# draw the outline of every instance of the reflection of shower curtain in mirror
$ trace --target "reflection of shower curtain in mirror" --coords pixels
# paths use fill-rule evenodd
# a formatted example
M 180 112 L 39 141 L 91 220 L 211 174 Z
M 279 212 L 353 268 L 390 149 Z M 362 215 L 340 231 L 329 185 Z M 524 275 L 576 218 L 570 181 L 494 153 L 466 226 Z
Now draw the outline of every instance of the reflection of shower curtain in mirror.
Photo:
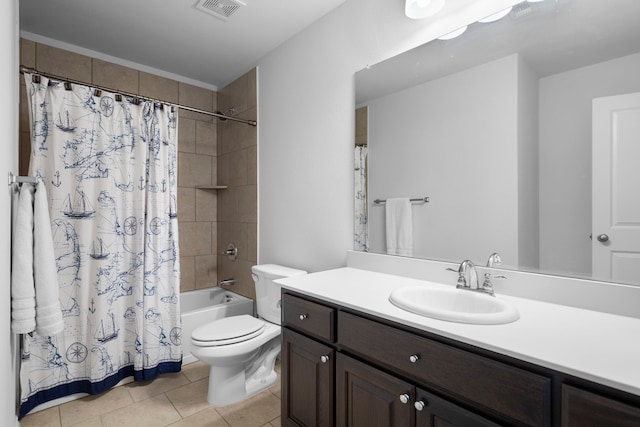
M 38 83 L 33 82 L 32 76 L 25 74 L 31 125 L 31 154 L 30 175 L 38 177 L 46 184 L 58 275 L 60 303 L 64 314 L 64 332 L 53 336 L 25 335 L 20 376 L 21 388 L 21 417 L 38 404 L 75 393 L 98 394 L 130 376 L 137 380 L 150 380 L 163 373 L 181 370 L 181 335 L 178 298 L 179 288 L 178 224 L 176 214 L 177 174 L 177 115 L 169 105 L 132 99 L 74 84 L 67 91 L 64 84 L 41 77 Z
M 368 222 L 367 199 L 367 146 L 355 146 L 354 182 L 355 205 L 354 210 L 354 250 L 361 251 L 368 251 Z

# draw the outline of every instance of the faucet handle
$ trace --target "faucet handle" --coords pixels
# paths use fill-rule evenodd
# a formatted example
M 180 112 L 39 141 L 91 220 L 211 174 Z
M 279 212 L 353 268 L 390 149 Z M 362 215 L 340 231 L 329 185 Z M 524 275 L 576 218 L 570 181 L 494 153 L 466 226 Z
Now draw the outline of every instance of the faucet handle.
M 493 284 L 491 280 L 494 279 L 505 279 L 508 277 L 501 275 L 492 275 L 491 273 L 487 272 L 485 273 L 484 274 L 484 281 L 482 285 L 482 289 L 487 293 L 493 296 L 494 295 L 494 291 Z
M 460 269 L 446 268 L 447 271 L 451 271 L 457 273 L 458 273 L 457 287 L 466 287 L 466 282 L 462 269 Z

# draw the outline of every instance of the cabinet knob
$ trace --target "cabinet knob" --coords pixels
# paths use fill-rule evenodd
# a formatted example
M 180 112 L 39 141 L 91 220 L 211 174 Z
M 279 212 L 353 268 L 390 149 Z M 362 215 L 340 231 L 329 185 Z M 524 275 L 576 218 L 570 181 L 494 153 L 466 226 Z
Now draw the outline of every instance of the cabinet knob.
M 306 319 L 307 317 L 308 319 L 308 315 L 306 314 L 301 314 L 300 313 L 299 318 L 301 321 Z
M 399 400 L 404 404 L 407 404 L 409 402 L 410 398 L 410 396 L 406 393 L 399 396 Z
M 410 356 L 409 359 L 411 363 L 416 363 L 419 359 L 420 358 L 419 354 L 414 354 Z
M 418 411 L 422 411 L 425 407 L 426 406 L 424 402 L 422 401 L 416 401 L 414 404 L 415 409 Z
M 320 361 L 323 363 L 327 363 L 330 359 L 329 355 L 323 355 L 320 357 Z

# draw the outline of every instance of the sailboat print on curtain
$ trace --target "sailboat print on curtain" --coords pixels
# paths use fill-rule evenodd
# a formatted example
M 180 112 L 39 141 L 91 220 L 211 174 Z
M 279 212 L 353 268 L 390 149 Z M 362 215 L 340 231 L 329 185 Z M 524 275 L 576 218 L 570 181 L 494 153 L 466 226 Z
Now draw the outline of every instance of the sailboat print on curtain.
M 77 196 L 72 203 L 70 194 L 68 194 L 63 204 L 63 212 L 65 216 L 73 218 L 87 218 L 92 216 L 95 212 L 95 211 L 89 202 L 86 195 L 83 191 L 76 191 Z
M 63 113 L 58 113 L 58 118 L 56 122 L 56 126 L 61 130 L 65 132 L 73 132 L 76 128 L 75 121 L 70 116 L 68 110 Z
M 21 402 L 19 417 L 23 416 L 38 404 L 74 393 L 99 394 L 130 375 L 136 380 L 150 380 L 162 373 L 180 371 L 182 357 L 179 306 L 179 254 L 176 199 L 177 191 L 177 116 L 169 106 L 151 102 L 136 102 L 104 92 L 98 97 L 90 87 L 74 84 L 71 91 L 43 77 L 40 83 L 34 83 L 28 73 L 25 77 L 31 118 L 32 148 L 29 174 L 40 178 L 47 186 L 58 277 L 60 302 L 64 317 L 64 332 L 54 336 L 25 336 L 25 356 L 20 366 Z
M 97 260 L 108 258 L 109 254 L 101 238 L 96 238 L 93 243 L 91 248 L 90 257 Z

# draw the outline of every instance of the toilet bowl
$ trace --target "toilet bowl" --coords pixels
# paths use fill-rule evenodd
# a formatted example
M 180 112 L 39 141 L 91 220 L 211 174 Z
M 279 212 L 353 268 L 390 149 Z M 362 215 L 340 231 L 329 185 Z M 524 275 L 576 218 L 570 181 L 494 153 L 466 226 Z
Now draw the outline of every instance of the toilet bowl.
M 274 368 L 276 359 L 281 349 L 280 332 L 280 286 L 273 281 L 279 278 L 292 277 L 307 272 L 273 264 L 252 266 L 252 275 L 256 288 L 256 301 L 258 317 L 243 315 L 229 317 L 211 322 L 194 329 L 191 336 L 192 354 L 201 361 L 210 365 L 209 383 L 207 397 L 207 401 L 214 406 L 223 406 L 241 401 L 273 385 L 278 379 Z

